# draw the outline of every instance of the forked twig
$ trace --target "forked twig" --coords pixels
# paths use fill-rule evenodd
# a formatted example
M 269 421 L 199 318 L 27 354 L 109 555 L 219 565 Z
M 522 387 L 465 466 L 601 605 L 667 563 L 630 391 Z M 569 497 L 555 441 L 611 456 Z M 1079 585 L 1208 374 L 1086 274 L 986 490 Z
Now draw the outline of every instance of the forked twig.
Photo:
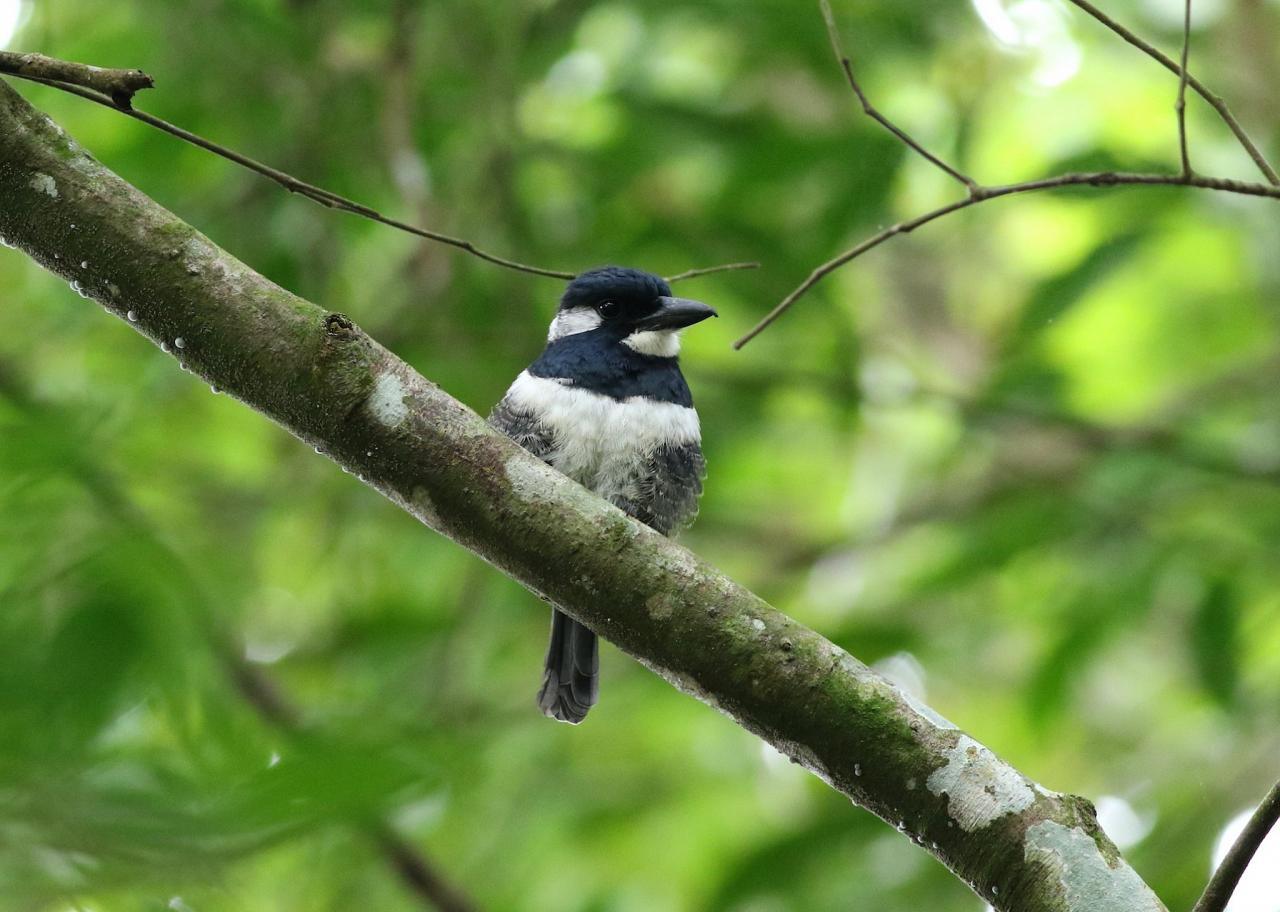
M 121 109 L 108 98 L 79 86 L 32 76 L 21 76 L 26 79 L 54 87 L 110 108 L 231 161 L 274 181 L 285 189 L 332 209 L 349 212 L 423 238 L 453 246 L 486 261 L 518 271 L 551 278 L 572 279 L 576 273 L 523 264 L 483 250 L 470 241 L 419 227 L 385 216 L 376 210 L 314 185 L 220 145 L 148 113 L 131 108 Z
M 855 76 L 851 60 L 843 49 L 833 11 L 828 0 L 819 0 L 833 52 L 843 69 L 848 83 L 865 113 L 914 151 L 973 192 L 978 186 L 972 178 L 950 165 L 928 150 L 874 107 Z
M 739 350 L 775 321 L 800 298 L 825 277 L 847 263 L 899 234 L 905 234 L 946 215 L 996 198 L 1065 187 L 1166 186 L 1188 186 L 1236 194 L 1280 199 L 1280 188 L 1264 184 L 1193 175 L 1188 179 L 1179 174 L 1155 174 L 1112 172 L 1092 172 L 1067 174 L 1020 183 L 993 187 L 979 187 L 973 195 L 890 226 L 819 266 L 747 333 L 732 345 Z
M 1280 185 L 1280 177 L 1236 119 L 1223 99 L 1206 88 L 1194 75 L 1186 73 L 1187 85 L 1213 107 L 1264 176 L 1272 185 Z M 1130 44 L 1154 59 L 1171 72 L 1180 77 L 1184 71 L 1173 59 L 1113 19 L 1088 0 L 1068 0 L 1074 5 L 1088 14 Z
M 739 350 L 774 322 L 826 276 L 893 237 L 904 234 L 947 215 L 996 198 L 1065 187 L 1186 186 L 1229 193 L 1280 199 L 1280 181 L 1231 115 L 1224 102 L 1210 93 L 1188 71 L 1184 63 L 1189 54 L 1190 4 L 1187 0 L 1184 18 L 1183 67 L 1179 65 L 1096 9 L 1086 0 L 1071 0 L 1130 42 L 1167 66 L 1180 77 L 1178 120 L 1182 152 L 1182 168 L 1178 174 L 1114 172 L 1071 173 L 1007 185 L 985 186 L 943 162 L 877 112 L 866 98 L 841 47 L 828 0 L 818 0 L 836 56 L 863 108 L 911 149 L 968 187 L 968 196 L 889 226 L 815 268 L 810 275 L 732 346 Z M 1196 175 L 1191 170 L 1185 132 L 1185 91 L 1188 85 L 1213 105 L 1271 182 L 1267 184 Z
M 1191 15 L 1191 0 L 1185 0 L 1184 11 L 1184 27 L 1178 95 L 1175 107 L 1177 118 L 1182 173 L 1184 177 L 1190 177 L 1192 173 L 1190 161 L 1186 128 L 1186 93 L 1189 72 L 1188 66 L 1190 43 Z

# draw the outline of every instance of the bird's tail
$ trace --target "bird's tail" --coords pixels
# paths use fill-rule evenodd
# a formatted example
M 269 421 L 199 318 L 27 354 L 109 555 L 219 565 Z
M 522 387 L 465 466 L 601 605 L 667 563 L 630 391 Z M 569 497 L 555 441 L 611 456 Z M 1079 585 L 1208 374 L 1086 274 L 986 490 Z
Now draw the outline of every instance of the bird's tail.
M 596 635 L 589 629 L 558 610 L 553 609 L 552 625 L 542 684 L 538 694 L 538 705 L 546 716 L 573 724 L 580 723 L 598 699 L 598 643 Z

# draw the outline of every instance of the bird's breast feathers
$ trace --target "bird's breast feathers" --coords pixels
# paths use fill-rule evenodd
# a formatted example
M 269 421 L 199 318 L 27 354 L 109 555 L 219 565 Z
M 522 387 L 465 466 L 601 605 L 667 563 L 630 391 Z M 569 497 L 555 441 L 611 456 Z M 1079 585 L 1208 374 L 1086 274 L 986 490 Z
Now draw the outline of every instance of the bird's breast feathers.
M 533 414 L 554 438 L 554 449 L 543 457 L 561 472 L 606 496 L 611 488 L 633 477 L 635 465 L 663 446 L 678 447 L 700 444 L 700 427 L 696 411 L 690 406 L 638 396 L 619 399 L 578 387 L 564 378 L 539 377 L 524 371 L 514 382 L 504 400 L 513 410 Z

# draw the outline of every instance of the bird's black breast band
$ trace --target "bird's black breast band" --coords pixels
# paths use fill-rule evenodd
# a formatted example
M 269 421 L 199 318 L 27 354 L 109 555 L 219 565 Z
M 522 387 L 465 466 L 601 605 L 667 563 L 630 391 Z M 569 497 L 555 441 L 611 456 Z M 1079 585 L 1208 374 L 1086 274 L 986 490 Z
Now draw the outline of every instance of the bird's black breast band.
M 692 407 L 693 401 L 688 386 L 679 369 L 677 358 L 646 355 L 618 342 L 617 337 L 602 328 L 563 337 L 550 343 L 541 355 L 527 370 L 531 375 L 546 378 L 572 378 L 572 388 L 586 389 L 620 401 L 634 397 Z

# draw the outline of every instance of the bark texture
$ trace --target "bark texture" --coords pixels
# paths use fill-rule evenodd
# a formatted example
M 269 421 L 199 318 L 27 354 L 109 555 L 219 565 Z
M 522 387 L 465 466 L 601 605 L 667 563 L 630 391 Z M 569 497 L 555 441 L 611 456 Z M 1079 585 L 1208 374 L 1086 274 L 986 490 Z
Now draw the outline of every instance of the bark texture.
M 1102 833 L 1089 801 L 1040 787 L 928 708 L 903 694 L 846 652 L 782 614 L 683 548 L 653 532 L 533 458 L 361 331 L 349 318 L 302 300 L 268 281 L 108 170 L 8 87 L 0 83 L 0 234 L 215 386 L 271 418 L 352 472 L 433 529 L 451 538 L 610 640 L 680 689 L 717 708 L 930 851 L 997 909 L 1013 912 L 1163 912 L 1164 907 Z

